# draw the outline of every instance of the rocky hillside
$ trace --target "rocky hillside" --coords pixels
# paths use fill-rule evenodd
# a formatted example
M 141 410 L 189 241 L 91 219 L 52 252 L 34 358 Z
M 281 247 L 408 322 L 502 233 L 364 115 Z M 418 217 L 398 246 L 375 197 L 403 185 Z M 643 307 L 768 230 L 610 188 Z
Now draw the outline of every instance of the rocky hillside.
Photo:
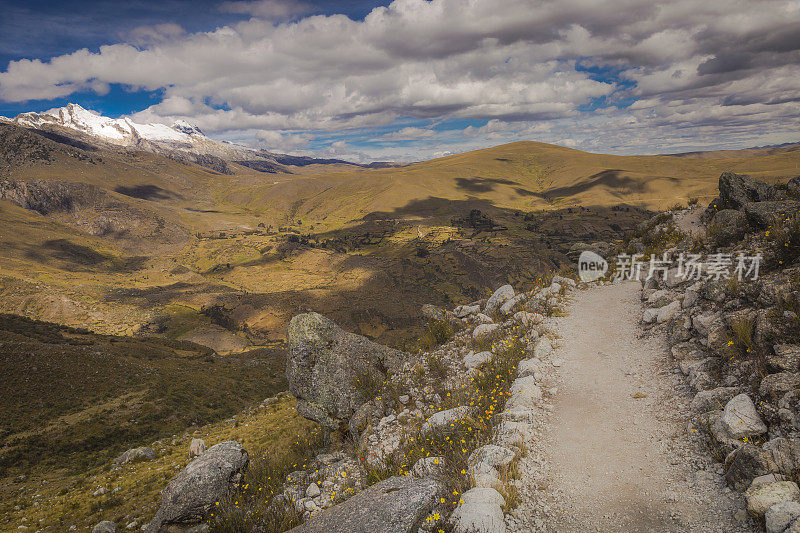
M 694 427 L 706 434 L 710 451 L 723 464 L 725 480 L 731 489 L 745 492 L 748 513 L 765 521 L 768 532 L 797 531 L 800 526 L 800 496 L 797 473 L 800 468 L 800 304 L 800 179 L 796 178 L 783 187 L 773 187 L 743 175 L 724 173 L 719 180 L 719 196 L 705 209 L 698 207 L 654 219 L 630 245 L 629 252 L 651 250 L 651 243 L 662 243 L 659 250 L 674 259 L 684 256 L 686 263 L 643 281 L 642 298 L 646 305 L 642 320 L 648 330 L 666 332 L 675 362 L 695 393 L 691 406 L 695 418 Z M 699 216 L 708 223 L 679 238 L 674 237 L 686 217 Z M 698 274 L 697 265 L 707 270 Z

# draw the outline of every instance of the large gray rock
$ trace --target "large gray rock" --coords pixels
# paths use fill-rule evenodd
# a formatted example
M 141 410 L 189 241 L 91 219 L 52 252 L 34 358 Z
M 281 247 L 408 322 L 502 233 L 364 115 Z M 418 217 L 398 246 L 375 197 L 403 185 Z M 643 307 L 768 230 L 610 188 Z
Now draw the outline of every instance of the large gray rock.
M 443 484 L 432 477 L 418 478 L 410 476 L 391 477 L 375 484 L 345 501 L 308 519 L 305 523 L 291 530 L 294 533 L 415 533 L 424 522 L 426 517 L 437 504 L 445 488 Z
M 450 518 L 456 533 L 502 533 L 506 531 L 502 508 L 506 503 L 503 497 L 495 489 L 487 487 L 475 487 L 463 493 L 461 497 L 462 502 L 454 511 Z
M 681 305 L 680 301 L 674 301 L 674 302 L 659 308 L 657 314 L 656 321 L 660 324 L 671 320 L 678 316 L 681 311 Z
M 486 304 L 484 311 L 487 314 L 491 314 L 498 310 L 507 300 L 513 298 L 515 294 L 513 287 L 510 285 L 504 285 L 499 288 L 491 295 Z
M 768 483 L 752 487 L 747 490 L 745 494 L 747 501 L 748 512 L 754 516 L 763 517 L 769 508 L 777 504 L 787 502 L 800 500 L 800 489 L 797 484 L 791 481 L 780 481 L 772 483 Z
M 343 330 L 330 320 L 317 313 L 306 313 L 294 317 L 289 324 L 287 338 L 288 349 L 287 376 L 290 392 L 298 399 L 297 410 L 303 416 L 319 423 L 331 431 L 344 431 L 352 414 L 370 398 L 365 397 L 369 391 L 376 392 L 374 385 L 382 383 L 386 376 L 386 369 L 397 371 L 408 355 L 403 352 L 377 344 L 364 337 Z
M 170 525 L 189 525 L 199 523 L 217 502 L 224 498 L 234 483 L 237 483 L 248 464 L 248 454 L 238 442 L 228 441 L 213 446 L 193 461 L 169 483 L 162 493 L 161 504 L 155 516 L 146 529 L 147 533 L 165 532 Z
M 749 226 L 747 218 L 741 211 L 734 209 L 722 209 L 715 214 L 712 223 L 715 233 L 715 244 L 718 246 L 728 246 L 740 241 L 749 230 Z
M 767 432 L 766 426 L 757 412 L 754 404 L 750 397 L 746 394 L 739 394 L 731 399 L 725 406 L 721 419 L 723 425 L 732 438 L 737 439 L 761 435 Z
M 751 202 L 760 202 L 778 199 L 775 188 L 763 182 L 754 179 L 747 175 L 741 175 L 730 172 L 723 172 L 719 178 L 720 204 L 717 209 L 738 209 Z

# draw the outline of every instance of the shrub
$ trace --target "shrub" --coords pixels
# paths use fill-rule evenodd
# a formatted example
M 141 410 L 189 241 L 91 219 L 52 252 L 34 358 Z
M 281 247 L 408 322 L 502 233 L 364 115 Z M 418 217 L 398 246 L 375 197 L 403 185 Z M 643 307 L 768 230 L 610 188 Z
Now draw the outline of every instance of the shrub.
M 688 200 L 688 206 L 694 206 L 698 204 L 699 202 L 699 198 L 697 197 L 690 197 Z
M 754 350 L 753 334 L 755 323 L 754 319 L 749 317 L 740 317 L 731 323 L 728 334 L 728 345 L 732 352 L 732 355 L 737 355 L 743 357 L 748 357 Z
M 453 337 L 454 331 L 452 324 L 446 320 L 431 320 L 427 325 L 419 340 L 421 350 L 428 350 L 445 343 Z

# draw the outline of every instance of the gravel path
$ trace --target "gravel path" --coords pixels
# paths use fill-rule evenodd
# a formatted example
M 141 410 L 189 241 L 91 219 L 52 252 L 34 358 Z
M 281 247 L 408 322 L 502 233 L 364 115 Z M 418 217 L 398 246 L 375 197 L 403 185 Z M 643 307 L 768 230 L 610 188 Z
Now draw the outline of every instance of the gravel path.
M 641 314 L 638 283 L 626 283 L 576 291 L 567 316 L 552 320 L 551 330 L 559 335 L 555 357 L 563 359 L 553 412 L 541 442 L 535 444 L 521 463 L 520 504 L 508 521 L 511 531 L 590 531 L 727 532 L 752 531 L 752 523 L 741 510 L 746 506 L 742 496 L 724 487 L 720 466 L 710 460 L 689 425 L 690 393 L 682 376 L 674 371 L 667 358 L 668 348 L 661 334 L 643 336 L 637 322 Z

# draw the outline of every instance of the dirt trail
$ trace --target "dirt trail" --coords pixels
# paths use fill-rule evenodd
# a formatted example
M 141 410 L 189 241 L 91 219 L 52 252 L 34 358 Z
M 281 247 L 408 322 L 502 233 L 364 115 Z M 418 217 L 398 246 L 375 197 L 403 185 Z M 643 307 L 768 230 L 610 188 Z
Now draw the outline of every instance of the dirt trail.
M 736 512 L 744 507 L 743 497 L 723 487 L 720 467 L 707 459 L 703 449 L 687 428 L 690 396 L 682 376 L 675 374 L 667 359 L 667 345 L 661 336 L 642 336 L 637 323 L 641 312 L 638 283 L 625 283 L 576 292 L 567 316 L 558 318 L 551 329 L 559 335 L 555 357 L 563 359 L 559 388 L 554 398 L 553 413 L 543 441 L 535 446 L 523 461 L 521 505 L 515 513 L 509 529 L 523 531 L 641 531 L 710 532 L 752 531 L 749 519 Z

